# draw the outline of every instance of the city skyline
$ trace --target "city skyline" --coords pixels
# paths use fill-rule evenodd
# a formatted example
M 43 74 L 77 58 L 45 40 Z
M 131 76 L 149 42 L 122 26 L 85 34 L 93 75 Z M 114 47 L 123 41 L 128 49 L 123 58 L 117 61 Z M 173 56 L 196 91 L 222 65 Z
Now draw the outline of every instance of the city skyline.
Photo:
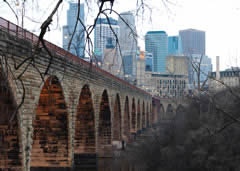
M 162 3 L 154 4 L 149 3 L 153 9 L 152 14 L 152 19 L 149 18 L 149 11 L 146 10 L 143 20 L 140 15 L 137 19 L 137 29 L 139 36 L 139 45 L 143 48 L 144 36 L 148 30 L 166 30 L 169 35 L 177 35 L 179 30 L 191 28 L 195 29 L 204 30 L 206 31 L 206 54 L 212 58 L 214 65 L 216 55 L 221 57 L 220 69 L 223 70 L 232 66 L 238 66 L 240 61 L 236 59 L 240 55 L 240 51 L 238 47 L 238 42 L 240 35 L 239 28 L 240 30 L 240 24 L 236 23 L 240 15 L 240 2 L 235 0 L 227 1 L 221 1 L 219 2 L 215 0 L 211 1 L 204 0 L 198 1 L 178 0 L 174 0 L 176 5 L 169 5 L 170 10 L 167 10 Z M 38 8 L 36 12 L 32 10 L 26 11 L 26 17 L 24 20 L 24 27 L 38 35 L 40 30 L 40 25 L 46 18 L 49 14 L 42 10 L 47 6 L 51 9 L 55 4 L 50 1 L 43 0 L 43 3 L 39 4 Z M 59 20 L 55 17 L 51 26 L 51 32 L 47 33 L 44 38 L 62 47 L 62 37 L 60 37 L 62 31 L 61 27 L 66 24 L 66 12 L 68 8 L 68 3 L 63 1 L 63 5 L 61 8 L 61 12 L 58 13 L 58 18 L 62 18 Z M 116 2 L 113 9 L 119 12 L 131 11 L 135 12 L 136 4 L 132 1 L 127 1 L 123 0 L 123 3 Z M 3 2 L 1 2 L 0 10 L 2 11 L 0 16 L 9 20 L 14 23 L 17 23 L 15 17 L 7 5 Z M 97 11 L 97 6 L 95 3 L 90 12 L 86 9 L 86 22 L 88 25 L 93 23 L 93 17 Z M 221 39 L 225 41 L 219 41 L 219 35 L 221 35 Z M 124 2 L 126 2 L 129 5 L 124 5 Z M 117 18 L 114 14 L 110 15 Z M 222 34 L 223 33 L 229 33 L 227 34 Z M 30 16 L 32 20 L 29 19 Z M 215 64 L 214 69 L 215 71 Z

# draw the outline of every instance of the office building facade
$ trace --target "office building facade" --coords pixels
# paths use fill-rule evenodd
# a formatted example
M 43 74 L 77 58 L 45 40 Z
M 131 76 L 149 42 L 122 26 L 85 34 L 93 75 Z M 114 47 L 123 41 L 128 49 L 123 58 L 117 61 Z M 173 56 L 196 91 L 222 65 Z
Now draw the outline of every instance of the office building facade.
M 112 42 L 115 47 L 117 47 L 116 42 L 116 36 L 120 37 L 119 36 L 119 28 L 118 21 L 113 19 L 114 18 L 109 18 L 109 22 L 106 18 L 99 18 L 96 23 L 96 26 L 94 32 L 94 46 L 95 52 L 98 52 L 98 55 L 102 56 L 103 59 L 104 48 L 105 50 L 107 43 L 108 38 L 109 39 L 112 39 Z M 111 24 L 111 28 L 110 26 Z
M 207 87 L 208 82 L 207 82 L 206 81 L 208 78 L 209 73 L 213 72 L 212 71 L 212 65 L 211 58 L 207 57 L 209 56 L 204 55 L 192 54 L 192 65 L 194 65 L 196 69 L 197 68 L 200 66 L 200 71 L 196 71 L 193 67 L 193 85 L 197 86 L 198 82 L 200 81 L 201 86 L 203 83 L 206 85 Z M 198 72 L 200 72 L 200 77 L 198 81 L 198 75 L 197 77 Z M 206 82 L 205 84 L 204 81 L 205 82 Z
M 134 15 L 130 12 L 123 12 L 125 13 L 120 13 L 120 15 L 118 19 L 118 22 L 120 30 L 119 43 L 120 41 L 121 55 L 122 55 L 124 64 L 123 65 L 124 69 L 124 73 L 128 79 L 136 80 L 136 67 L 137 63 L 136 58 L 138 52 L 137 41 L 137 35 L 135 23 L 135 19 Z
M 169 36 L 168 39 L 168 55 L 178 55 L 182 54 L 182 48 L 181 37 L 177 36 Z
M 168 53 L 168 36 L 165 31 L 149 31 L 145 36 L 145 50 L 148 52 L 152 53 L 153 57 L 153 72 L 165 72 L 166 70 L 166 57 Z
M 102 69 L 103 69 L 108 72 L 109 72 L 114 75 L 120 77 L 122 77 L 122 68 L 121 70 L 122 65 L 121 61 L 119 57 L 117 49 L 113 43 L 111 38 L 110 37 L 107 41 L 107 44 L 105 49 L 104 50 L 103 56 L 104 56 L 102 64 Z
M 70 2 L 69 4 L 69 8 L 67 12 L 67 25 L 63 26 L 63 48 L 66 50 L 68 50 L 69 43 L 72 36 L 74 34 L 74 36 L 71 43 L 70 50 L 71 53 L 81 58 L 84 58 L 85 44 L 85 34 L 83 25 L 78 21 L 78 24 L 75 33 L 74 32 L 75 23 L 76 23 L 77 16 L 78 10 L 78 3 L 74 3 Z M 84 17 L 84 4 L 80 4 L 80 18 L 84 25 L 85 22 Z
M 152 53 L 146 52 L 145 53 L 145 71 L 150 72 L 152 72 L 153 68 L 153 57 Z
M 152 94 L 152 95 L 161 97 L 166 98 L 183 98 L 188 92 L 188 77 L 185 75 L 175 74 L 171 74 L 164 72 L 165 73 L 150 72 L 146 72 L 145 75 L 145 82 L 144 86 L 145 90 Z
M 179 33 L 180 38 L 181 36 L 182 46 L 183 54 L 186 55 L 196 54 L 205 55 L 205 32 L 203 31 L 198 30 L 194 29 L 188 29 L 184 30 L 180 30 Z

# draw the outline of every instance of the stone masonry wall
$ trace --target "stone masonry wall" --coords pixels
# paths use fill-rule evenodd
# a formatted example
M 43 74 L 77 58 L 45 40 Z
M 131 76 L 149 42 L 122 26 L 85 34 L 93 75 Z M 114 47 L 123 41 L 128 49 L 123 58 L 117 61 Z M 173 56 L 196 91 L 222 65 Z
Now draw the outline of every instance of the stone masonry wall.
M 74 150 L 74 144 L 77 133 L 75 135 L 75 122 L 77 118 L 78 105 L 82 88 L 86 85 L 88 85 L 94 113 L 96 154 L 101 152 L 98 145 L 99 142 L 99 114 L 101 111 L 100 104 L 104 90 L 107 92 L 108 103 L 111 114 L 111 135 L 110 139 L 112 140 L 114 115 L 114 107 L 117 94 L 119 95 L 120 102 L 121 124 L 121 131 L 122 135 L 126 129 L 123 128 L 128 125 L 123 121 L 126 117 L 125 106 L 126 99 L 128 96 L 128 101 L 130 120 L 129 119 L 130 128 L 137 128 L 137 125 L 133 126 L 131 121 L 132 105 L 132 101 L 134 97 L 136 113 L 137 111 L 137 102 L 140 101 L 141 117 L 142 119 L 142 103 L 151 105 L 152 101 L 152 96 L 123 82 L 104 72 L 100 71 L 93 66 L 69 58 L 64 56 L 60 56 L 54 52 L 51 52 L 54 56 L 48 75 L 44 76 L 44 82 L 41 78 L 39 72 L 44 73 L 46 69 L 50 58 L 42 48 L 37 54 L 34 50 L 34 46 L 29 42 L 10 35 L 0 30 L 0 60 L 3 65 L 1 68 L 7 76 L 10 88 L 12 89 L 14 98 L 17 105 L 21 104 L 24 90 L 25 92 L 25 98 L 23 103 L 17 114 L 19 131 L 18 137 L 19 143 L 20 158 L 22 162 L 20 167 L 24 170 L 30 170 L 31 167 L 72 167 L 74 163 L 74 153 L 82 150 Z M 41 94 L 42 90 L 46 85 L 46 80 L 53 77 L 57 79 L 59 83 L 59 90 L 50 87 L 49 91 L 53 90 L 57 93 L 61 90 L 62 94 L 60 93 L 56 103 L 61 107 L 55 108 L 48 103 L 42 104 L 42 108 L 49 108 L 42 113 L 39 121 L 39 115 L 37 118 L 37 112 L 40 108 L 40 97 L 47 98 L 47 92 Z M 55 130 L 57 135 L 62 128 L 68 131 L 60 137 L 64 138 L 59 143 L 54 134 L 48 134 L 46 139 L 39 141 L 36 149 L 34 145 L 34 135 L 36 139 L 36 128 L 40 129 L 37 131 Z M 62 119 L 66 120 L 66 124 L 61 124 L 59 116 L 52 115 L 48 110 L 56 111 L 65 114 Z M 36 164 L 34 157 L 34 150 L 40 150 L 41 154 L 41 164 Z M 63 155 L 59 153 L 60 148 L 58 148 L 64 141 L 66 149 L 61 150 L 65 151 Z M 20 69 L 16 70 L 14 64 L 18 65 L 24 60 L 27 60 Z M 21 77 L 22 83 L 16 79 L 26 68 L 26 70 Z M 45 158 L 47 153 L 52 151 L 54 153 L 47 159 Z M 27 59 L 34 56 L 34 60 L 29 64 L 30 60 Z M 58 122 L 59 127 L 53 127 L 54 123 Z M 50 118 L 55 120 L 49 122 L 53 124 L 48 125 Z M 145 111 L 145 115 L 151 111 L 148 107 L 149 111 Z M 12 72 L 13 75 L 6 72 L 7 70 Z M 82 139 L 79 144 L 85 144 Z M 3 168 L 3 164 L 0 163 L 0 168 Z M 14 167 L 8 164 L 8 168 Z M 126 136 L 121 136 L 122 137 L 126 139 Z M 47 113 L 44 117 L 44 112 Z M 43 134 L 37 136 L 43 136 Z

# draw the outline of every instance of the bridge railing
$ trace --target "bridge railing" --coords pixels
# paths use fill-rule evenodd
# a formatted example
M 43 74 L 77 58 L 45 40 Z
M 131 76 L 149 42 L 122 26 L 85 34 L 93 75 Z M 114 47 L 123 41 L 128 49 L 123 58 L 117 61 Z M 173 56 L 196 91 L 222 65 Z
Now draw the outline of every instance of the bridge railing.
M 67 56 L 68 58 L 76 62 L 95 69 L 97 71 L 120 82 L 124 84 L 145 94 L 150 95 L 150 94 L 143 90 L 131 84 L 126 81 L 119 78 L 106 71 L 103 70 L 88 62 L 84 60 L 57 46 L 52 43 L 48 42 L 49 41 L 44 40 L 45 44 L 49 50 L 53 51 L 58 55 L 65 57 Z M 17 37 L 31 41 L 33 44 L 37 44 L 38 40 L 39 42 L 39 37 L 36 35 L 20 27 L 1 17 L 0 18 L 0 29 L 1 29 L 6 32 Z

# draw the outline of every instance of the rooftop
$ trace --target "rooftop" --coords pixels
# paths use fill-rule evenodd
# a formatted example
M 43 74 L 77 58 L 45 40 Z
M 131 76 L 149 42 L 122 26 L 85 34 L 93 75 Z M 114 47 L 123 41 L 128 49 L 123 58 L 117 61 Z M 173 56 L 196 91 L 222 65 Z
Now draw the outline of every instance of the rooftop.
M 166 34 L 166 32 L 164 31 L 148 31 L 147 34 Z

